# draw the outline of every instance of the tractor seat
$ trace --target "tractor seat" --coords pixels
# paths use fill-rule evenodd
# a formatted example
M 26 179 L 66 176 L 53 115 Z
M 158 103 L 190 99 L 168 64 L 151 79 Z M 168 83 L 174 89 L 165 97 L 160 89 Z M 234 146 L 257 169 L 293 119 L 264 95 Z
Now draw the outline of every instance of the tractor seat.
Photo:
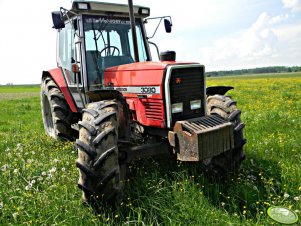
M 102 74 L 106 68 L 125 64 L 134 63 L 134 61 L 130 55 L 114 56 L 108 56 L 102 57 L 98 51 L 90 50 L 92 51 L 86 51 L 87 72 L 88 74 L 89 83 L 92 84 L 96 84 L 101 83 L 101 79 L 102 79 L 100 76 L 104 76 Z M 98 71 L 98 69 L 101 74 L 102 75 L 99 75 Z
M 123 55 L 121 56 L 109 56 L 103 57 L 103 68 L 114 67 L 112 66 L 117 66 L 125 64 L 134 63 L 134 61 L 130 55 Z
M 86 51 L 87 70 L 90 71 L 97 70 L 97 64 L 100 65 L 101 65 L 101 57 L 98 51 L 91 50 L 93 51 Z
M 101 57 L 99 52 L 97 51 L 91 50 L 93 51 L 86 51 L 87 72 L 88 74 L 89 83 L 94 83 L 92 84 L 99 83 L 100 83 L 100 78 L 98 74 L 98 70 L 102 70 L 101 66 L 102 64 L 102 57 Z

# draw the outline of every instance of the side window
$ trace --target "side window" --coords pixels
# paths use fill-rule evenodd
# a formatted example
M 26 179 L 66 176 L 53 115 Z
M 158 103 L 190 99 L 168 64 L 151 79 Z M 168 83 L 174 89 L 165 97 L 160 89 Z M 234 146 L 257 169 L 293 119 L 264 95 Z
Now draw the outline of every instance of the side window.
M 145 49 L 143 37 L 139 26 L 136 26 L 137 34 L 138 51 L 139 53 L 139 61 L 142 62 L 147 61 L 147 55 L 145 51 Z M 132 32 L 130 29 L 128 32 L 128 37 L 130 49 L 131 55 L 134 60 L 135 56 L 134 58 L 134 52 L 132 38 Z
M 60 31 L 59 36 L 59 59 L 62 69 L 63 67 L 64 74 L 66 79 L 69 84 L 75 84 L 76 80 L 76 76 L 72 71 L 72 63 L 75 63 L 74 39 L 74 33 L 73 31 L 70 23 L 67 23 L 64 28 Z M 78 62 L 81 58 L 77 58 Z

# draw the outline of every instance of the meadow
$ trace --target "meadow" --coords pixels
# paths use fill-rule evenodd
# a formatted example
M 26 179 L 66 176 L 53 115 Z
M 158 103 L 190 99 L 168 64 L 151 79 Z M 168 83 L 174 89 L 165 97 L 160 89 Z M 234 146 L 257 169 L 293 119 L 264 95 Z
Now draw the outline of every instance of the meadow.
M 204 176 L 198 164 L 188 164 L 172 161 L 168 158 L 156 157 L 137 161 L 130 165 L 130 173 L 123 202 L 114 210 L 106 206 L 100 207 L 98 211 L 81 204 L 81 192 L 77 187 L 78 172 L 74 164 L 78 154 L 72 142 L 55 141 L 47 137 L 44 133 L 40 109 L 39 87 L 20 87 L 14 90 L 8 87 L 0 87 L 0 207 L 0 225 L 268 225 L 277 224 L 269 218 L 266 212 L 269 206 L 283 206 L 294 210 L 301 218 L 301 147 L 300 143 L 301 129 L 301 73 L 284 74 L 254 75 L 238 77 L 208 78 L 207 85 L 230 85 L 236 88 L 228 93 L 238 104 L 238 108 L 242 110 L 242 119 L 246 125 L 244 132 L 247 142 L 245 149 L 247 157 L 240 172 L 223 183 L 209 180 Z

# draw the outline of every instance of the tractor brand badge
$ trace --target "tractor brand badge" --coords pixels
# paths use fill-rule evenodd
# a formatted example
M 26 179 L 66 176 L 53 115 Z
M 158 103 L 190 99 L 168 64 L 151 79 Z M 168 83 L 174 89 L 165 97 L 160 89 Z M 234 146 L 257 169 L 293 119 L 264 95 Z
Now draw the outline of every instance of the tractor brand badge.
M 176 84 L 180 84 L 182 82 L 181 78 L 176 78 Z
M 160 86 L 137 86 L 119 87 L 113 87 L 107 86 L 106 89 L 111 90 L 113 89 L 123 93 L 128 93 L 145 94 L 160 94 Z

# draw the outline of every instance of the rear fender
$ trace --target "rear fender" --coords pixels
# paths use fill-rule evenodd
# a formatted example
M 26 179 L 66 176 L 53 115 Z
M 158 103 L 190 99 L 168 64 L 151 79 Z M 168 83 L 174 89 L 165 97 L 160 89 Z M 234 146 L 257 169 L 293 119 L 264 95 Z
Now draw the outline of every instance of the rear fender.
M 230 86 L 210 86 L 212 87 L 207 87 L 206 90 L 206 95 L 209 96 L 216 95 L 214 94 L 224 95 L 230 90 L 234 89 L 234 87 Z
M 56 68 L 48 71 L 43 71 L 42 74 L 42 80 L 46 78 L 47 77 L 51 77 L 58 87 L 63 94 L 72 112 L 78 112 L 77 108 L 71 95 L 67 86 L 62 72 L 60 68 Z

